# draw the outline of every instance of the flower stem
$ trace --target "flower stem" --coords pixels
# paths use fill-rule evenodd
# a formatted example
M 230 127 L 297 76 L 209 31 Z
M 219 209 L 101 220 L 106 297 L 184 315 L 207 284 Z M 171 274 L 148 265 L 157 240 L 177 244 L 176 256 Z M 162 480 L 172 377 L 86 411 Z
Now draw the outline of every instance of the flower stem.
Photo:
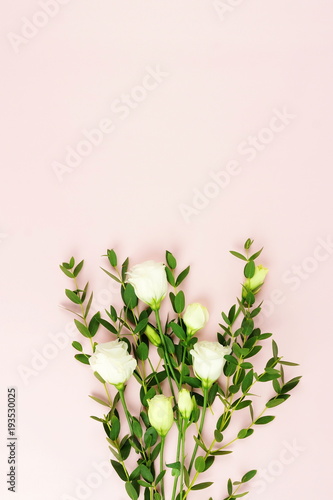
M 183 436 L 183 420 L 181 417 L 180 420 L 178 430 L 178 438 L 177 447 L 176 458 L 176 462 L 179 462 L 181 445 L 182 440 Z M 179 475 L 176 475 L 174 479 L 173 490 L 172 492 L 172 496 L 171 500 L 174 500 L 175 498 L 177 487 Z
M 184 477 L 185 449 L 185 444 L 186 432 L 188 425 L 188 419 L 185 419 L 185 423 L 184 428 L 182 435 L 181 446 L 181 462 L 180 489 L 180 497 L 179 495 L 180 500 L 182 500 L 183 488 Z
M 201 417 L 197 439 L 200 439 L 204 423 L 205 416 L 207 407 L 208 397 L 208 389 L 209 388 L 205 387 L 203 388 L 204 398 L 203 407 Z M 194 448 L 189 467 L 188 472 L 190 474 L 196 455 L 198 448 L 198 444 L 196 441 Z
M 132 423 L 125 399 L 124 394 L 124 389 L 119 389 L 119 393 L 121 401 L 125 414 L 128 424 L 130 432 L 133 435 Z
M 160 459 L 160 471 L 161 473 L 164 469 L 164 450 L 165 440 L 165 436 L 161 436 L 161 440 Z M 161 480 L 161 500 L 165 500 L 164 485 L 164 476 Z
M 170 388 L 175 401 L 176 401 L 175 396 L 170 374 L 170 371 L 177 385 L 177 379 L 175 376 L 174 369 L 173 371 L 173 366 L 170 360 L 169 355 L 165 341 L 160 318 L 159 311 L 155 309 L 155 313 L 156 321 L 159 331 L 165 355 L 165 367 L 168 377 Z

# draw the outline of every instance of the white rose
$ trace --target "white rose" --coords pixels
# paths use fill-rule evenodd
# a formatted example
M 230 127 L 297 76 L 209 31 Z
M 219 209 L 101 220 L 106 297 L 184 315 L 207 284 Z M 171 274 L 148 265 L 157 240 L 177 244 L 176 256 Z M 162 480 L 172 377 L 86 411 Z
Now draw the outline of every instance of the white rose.
M 188 305 L 183 315 L 183 320 L 187 328 L 187 332 L 189 336 L 193 335 L 197 331 L 205 326 L 209 318 L 209 314 L 207 308 L 198 303 L 194 303 Z
M 118 340 L 98 344 L 93 355 L 89 358 L 89 362 L 94 372 L 96 372 L 107 382 L 121 388 L 128 380 L 132 375 L 137 365 L 137 361 L 128 352 L 126 342 Z
M 227 346 L 223 346 L 217 342 L 202 341 L 196 343 L 190 353 L 193 357 L 193 368 L 196 375 L 202 382 L 203 387 L 208 388 L 219 378 L 222 373 L 225 362 L 224 356 L 231 353 L 231 347 Z
M 165 437 L 168 432 L 172 426 L 174 419 L 173 409 L 172 402 L 172 397 L 167 397 L 162 394 L 154 396 L 151 400 L 148 400 L 148 414 L 149 420 L 151 424 L 156 430 L 160 436 Z
M 187 389 L 183 388 L 179 391 L 178 398 L 178 408 L 180 413 L 183 418 L 189 419 L 193 410 L 194 405 L 190 393 Z
M 155 310 L 159 309 L 161 301 L 163 300 L 167 292 L 167 288 L 168 286 L 164 263 L 159 263 L 152 261 L 146 261 L 146 262 L 136 265 L 127 273 L 127 281 L 133 285 L 136 294 L 138 298 Z

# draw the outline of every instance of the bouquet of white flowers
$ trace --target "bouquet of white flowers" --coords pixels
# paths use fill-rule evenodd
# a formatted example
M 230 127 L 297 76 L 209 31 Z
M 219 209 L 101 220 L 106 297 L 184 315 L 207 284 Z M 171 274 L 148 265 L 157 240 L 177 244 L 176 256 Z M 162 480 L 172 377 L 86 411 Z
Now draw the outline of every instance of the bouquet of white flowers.
M 88 284 L 80 289 L 77 280 L 84 261 L 76 265 L 73 257 L 59 267 L 74 283 L 74 290 L 66 289 L 66 295 L 76 309 L 72 311 L 79 319 L 74 320 L 78 330 L 90 342 L 91 354 L 86 353 L 82 344 L 75 340 L 72 345 L 78 352 L 74 357 L 79 361 L 90 366 L 98 380 L 103 384 L 107 399 L 92 398 L 107 408 L 107 413 L 100 417 L 91 417 L 103 424 L 113 458 L 110 462 L 124 485 L 131 500 L 137 500 L 143 488 L 144 500 L 166 500 L 164 477 L 169 471 L 173 480 L 168 497 L 172 500 L 185 500 L 192 491 L 208 488 L 213 482 L 198 482 L 199 475 L 207 471 L 218 457 L 232 453 L 231 445 L 252 435 L 256 426 L 270 423 L 276 416 L 266 414 L 267 410 L 281 404 L 290 397 L 290 391 L 298 384 L 300 376 L 286 382 L 283 366 L 297 364 L 284 360 L 279 354 L 276 342 L 272 339 L 272 351 L 263 371 L 257 373 L 253 360 L 262 349 L 262 342 L 273 336 L 254 325 L 262 305 L 256 305 L 256 296 L 264 282 L 268 270 L 255 262 L 262 250 L 251 254 L 252 240 L 248 239 L 244 244 L 245 255 L 232 251 L 234 256 L 244 261 L 244 278 L 239 297 L 227 312 L 222 312 L 222 320 L 216 341 L 199 341 L 197 334 L 207 323 L 209 316 L 207 308 L 198 303 L 186 304 L 182 283 L 189 273 L 190 267 L 176 274 L 177 261 L 173 254 L 167 251 L 165 264 L 149 261 L 136 265 L 129 270 L 129 260 L 125 260 L 119 270 L 117 256 L 114 250 L 108 250 L 106 256 L 113 271 L 103 270 L 119 284 L 123 305 L 119 312 L 112 304 L 105 312 L 106 318 L 99 311 L 88 320 L 93 294 L 88 294 Z M 228 480 L 226 500 L 233 500 L 247 493 L 240 490 L 246 482 L 255 476 L 257 470 L 250 470 L 238 481 Z M 126 401 L 126 384 L 133 375 L 140 386 L 136 415 L 129 413 Z M 177 425 L 178 436 L 173 463 L 165 463 L 164 454 L 165 440 L 173 424 Z M 253 399 L 256 395 L 253 388 L 267 382 L 271 383 L 273 392 L 257 413 Z M 208 441 L 203 435 L 207 408 L 214 406 L 215 426 Z M 160 314 L 160 305 L 167 295 L 170 286 L 173 290 L 168 293 L 172 310 L 163 326 Z M 103 343 L 94 342 L 100 325 L 110 333 L 110 341 Z M 241 409 L 248 413 L 248 424 L 240 429 L 235 417 Z M 128 459 L 132 450 L 136 454 L 135 465 L 130 468 Z M 127 419 L 124 424 L 121 419 L 121 410 Z M 114 387 L 111 395 L 110 385 Z M 262 352 L 259 357 L 262 364 Z

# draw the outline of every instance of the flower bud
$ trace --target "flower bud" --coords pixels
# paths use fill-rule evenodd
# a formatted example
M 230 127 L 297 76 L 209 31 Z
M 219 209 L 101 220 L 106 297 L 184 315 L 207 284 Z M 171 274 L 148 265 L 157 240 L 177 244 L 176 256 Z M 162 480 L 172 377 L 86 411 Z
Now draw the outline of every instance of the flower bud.
M 168 284 L 164 264 L 151 261 L 147 261 L 133 267 L 127 274 L 127 282 L 131 283 L 138 298 L 148 305 L 154 310 L 158 310 L 162 301 L 166 295 Z
M 198 303 L 194 303 L 188 305 L 183 315 L 183 320 L 187 328 L 187 334 L 190 336 L 194 335 L 195 332 L 204 327 L 207 322 L 209 318 L 209 314 L 207 308 Z
M 179 393 L 178 398 L 178 408 L 182 417 L 186 419 L 189 419 L 191 415 L 193 408 L 193 401 L 191 397 L 190 393 L 187 389 L 183 388 L 182 388 Z
M 259 292 L 260 288 L 263 284 L 266 276 L 269 270 L 261 265 L 255 267 L 255 273 L 253 277 L 251 278 L 247 278 L 244 283 L 243 293 L 243 297 L 246 297 L 248 291 L 255 293 Z
M 153 328 L 148 324 L 146 328 L 145 333 L 149 340 L 154 346 L 159 347 L 161 344 L 161 339 L 159 335 L 154 328 Z
M 172 426 L 174 419 L 173 409 L 172 404 L 172 397 L 167 397 L 162 394 L 154 396 L 151 400 L 148 400 L 148 415 L 151 425 L 153 426 L 160 436 L 165 437 L 168 432 Z

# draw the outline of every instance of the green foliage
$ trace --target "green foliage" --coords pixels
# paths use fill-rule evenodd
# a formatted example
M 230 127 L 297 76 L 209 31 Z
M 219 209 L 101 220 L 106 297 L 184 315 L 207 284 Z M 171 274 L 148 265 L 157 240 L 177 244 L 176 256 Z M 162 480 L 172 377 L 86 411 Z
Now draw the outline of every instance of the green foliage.
M 128 398 L 125 386 L 110 387 L 96 371 L 96 379 L 103 385 L 101 395 L 90 397 L 105 414 L 90 417 L 103 426 L 112 458 L 110 462 L 116 475 L 123 481 L 128 498 L 136 500 L 142 495 L 145 500 L 165 500 L 164 478 L 168 476 L 175 482 L 171 500 L 191 499 L 191 491 L 207 489 L 213 482 L 199 482 L 198 477 L 210 468 L 216 460 L 235 451 L 237 442 L 241 450 L 243 440 L 251 436 L 256 428 L 260 433 L 260 426 L 271 423 L 276 416 L 265 414 L 268 409 L 277 407 L 290 397 L 290 393 L 300 382 L 301 376 L 290 378 L 283 373 L 298 365 L 282 358 L 274 335 L 263 331 L 257 326 L 263 303 L 257 298 L 264 292 L 249 288 L 249 280 L 255 276 L 257 261 L 263 250 L 252 252 L 253 240 L 248 237 L 241 251 L 230 251 L 232 255 L 243 262 L 243 284 L 239 289 L 239 297 L 221 312 L 220 331 L 216 333 L 219 345 L 231 347 L 231 352 L 224 356 L 225 362 L 221 378 L 206 385 L 193 370 L 191 351 L 200 338 L 202 332 L 189 336 L 182 316 L 187 302 L 185 293 L 181 286 L 189 273 L 190 265 L 179 273 L 175 256 L 168 250 L 165 255 L 165 270 L 167 281 L 171 285 L 169 311 L 162 308 L 163 316 L 138 300 L 133 285 L 127 282 L 129 259 L 121 261 L 113 249 L 106 251 L 107 265 L 112 270 L 102 269 L 110 278 L 118 283 L 123 305 L 117 309 L 112 305 L 107 306 L 104 319 L 99 311 L 92 313 L 93 295 L 87 282 L 82 289 L 80 283 L 84 260 L 75 263 L 74 257 L 60 265 L 61 272 L 72 282 L 72 287 L 66 288 L 65 293 L 70 305 L 74 304 L 75 326 L 83 338 L 82 344 L 76 340 L 71 343 L 76 352 L 75 357 L 80 363 L 89 365 L 89 360 L 99 342 L 94 339 L 104 335 L 105 341 L 120 339 L 127 344 L 129 353 L 136 359 L 137 365 L 133 373 L 138 388 L 138 401 Z M 180 440 L 168 449 L 174 453 L 174 461 L 166 465 L 164 454 L 164 439 L 151 424 L 148 414 L 150 400 L 161 394 L 172 396 L 174 431 L 178 430 Z M 255 476 L 257 470 L 248 470 L 239 481 L 227 480 L 227 500 L 233 500 L 247 494 L 241 488 Z M 183 387 L 189 391 L 192 409 L 187 419 L 182 419 L 178 404 L 178 392 Z M 265 382 L 269 384 L 269 397 L 263 401 L 261 411 L 257 412 L 255 402 Z M 206 413 L 211 406 L 215 422 L 211 428 L 204 428 Z M 188 449 L 192 441 L 193 453 L 186 457 L 182 447 L 185 436 Z M 148 324 L 152 331 L 147 330 Z

